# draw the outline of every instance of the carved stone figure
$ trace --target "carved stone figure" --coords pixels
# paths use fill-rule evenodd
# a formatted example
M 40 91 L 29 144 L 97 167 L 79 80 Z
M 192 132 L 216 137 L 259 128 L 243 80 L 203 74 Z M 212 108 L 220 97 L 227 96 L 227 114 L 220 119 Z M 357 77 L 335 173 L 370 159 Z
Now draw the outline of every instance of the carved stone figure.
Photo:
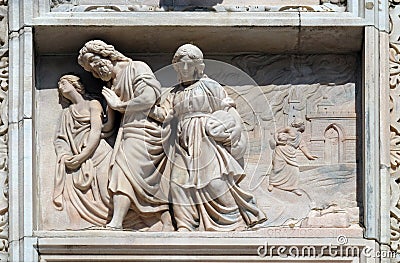
M 269 185 L 268 190 L 272 191 L 274 187 L 284 190 L 292 192 L 300 196 L 302 195 L 302 191 L 298 189 L 299 177 L 299 172 L 298 163 L 296 159 L 296 150 L 300 149 L 305 156 L 311 161 L 319 157 L 311 154 L 302 139 L 302 134 L 305 129 L 304 121 L 300 119 L 296 118 L 290 126 L 278 130 L 275 134 L 275 140 L 276 144 L 273 155 L 272 166 L 272 170 L 269 176 Z
M 107 81 L 109 88 L 104 87 L 102 93 L 107 101 L 109 118 L 115 111 L 123 115 L 115 144 L 110 166 L 109 183 L 109 190 L 112 194 L 113 204 L 113 216 L 111 221 L 107 226 L 111 228 L 121 229 L 125 217 L 129 209 L 133 210 L 136 215 L 134 229 L 144 229 L 148 227 L 156 226 L 161 219 L 165 231 L 171 224 L 167 197 L 161 193 L 168 193 L 168 185 L 164 187 L 160 184 L 166 160 L 162 145 L 162 127 L 155 121 L 148 117 L 149 111 L 157 101 L 160 96 L 160 85 L 148 65 L 140 61 L 134 61 L 115 50 L 113 46 L 96 39 L 86 43 L 80 51 L 78 62 L 84 69 L 92 73 L 94 77 Z
M 264 213 L 258 208 L 254 196 L 239 187 L 239 183 L 245 176 L 244 170 L 239 161 L 242 156 L 246 140 L 241 125 L 241 119 L 236 111 L 234 102 L 219 83 L 209 78 L 203 73 L 205 66 L 201 50 L 193 45 L 187 44 L 179 47 L 173 58 L 173 65 L 178 74 L 179 84 L 174 87 L 160 106 L 154 109 L 153 116 L 160 121 L 171 122 L 171 133 L 176 130 L 176 137 L 173 144 L 174 153 L 171 158 L 171 197 L 174 215 L 178 231 L 193 231 L 197 230 L 214 231 L 230 231 L 243 229 L 266 220 Z
M 56 173 L 53 200 L 55 207 L 59 210 L 66 209 L 72 222 L 77 222 L 81 218 L 95 225 L 104 225 L 107 221 L 109 210 L 109 195 L 107 190 L 108 180 L 108 169 L 112 150 L 111 146 L 101 138 L 103 110 L 98 100 L 90 100 L 85 94 L 85 90 L 78 77 L 73 75 L 65 75 L 59 79 L 58 87 L 60 96 L 70 102 L 70 106 L 63 110 L 61 118 L 54 143 L 57 156 Z

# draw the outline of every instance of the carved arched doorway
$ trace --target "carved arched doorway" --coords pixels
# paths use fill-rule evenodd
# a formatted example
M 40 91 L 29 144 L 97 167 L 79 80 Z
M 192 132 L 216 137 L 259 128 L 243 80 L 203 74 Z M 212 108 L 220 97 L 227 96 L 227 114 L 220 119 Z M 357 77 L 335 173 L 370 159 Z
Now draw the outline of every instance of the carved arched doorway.
M 342 142 L 343 140 L 342 131 L 337 125 L 331 124 L 333 125 L 328 126 L 325 131 L 324 134 L 324 159 L 325 163 L 330 164 L 336 164 L 341 162 L 342 156 Z

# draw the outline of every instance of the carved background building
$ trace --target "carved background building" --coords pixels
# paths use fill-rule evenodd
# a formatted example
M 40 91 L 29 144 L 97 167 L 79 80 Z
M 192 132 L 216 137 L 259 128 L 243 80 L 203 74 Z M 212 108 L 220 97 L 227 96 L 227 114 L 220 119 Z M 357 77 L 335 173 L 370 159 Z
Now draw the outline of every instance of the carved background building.
M 0 1 L 0 261 L 127 261 L 268 262 L 297 262 L 307 246 L 315 250 L 313 256 L 301 258 L 302 262 L 398 262 L 400 256 L 400 2 L 372 0 L 206 0 L 32 0 Z M 247 142 L 242 164 L 246 176 L 232 193 L 247 192 L 254 196 L 258 207 L 269 219 L 233 232 L 201 231 L 178 232 L 175 218 L 168 232 L 156 227 L 153 231 L 114 230 L 86 219 L 99 211 L 80 209 L 73 206 L 60 209 L 54 205 L 55 179 L 61 158 L 55 150 L 55 137 L 63 123 L 60 116 L 69 108 L 61 103 L 58 87 L 61 75 L 78 74 L 91 99 L 100 101 L 105 118 L 107 101 L 100 92 L 105 83 L 95 78 L 78 64 L 77 58 L 83 45 L 93 39 L 103 40 L 128 57 L 147 63 L 165 91 L 179 83 L 171 61 L 177 48 L 186 43 L 195 44 L 204 52 L 205 75 L 220 84 L 234 102 L 242 123 Z M 71 187 L 82 200 L 92 190 L 101 188 L 101 184 L 83 189 L 72 176 Z M 114 137 L 103 136 L 110 150 L 116 146 L 118 125 L 113 125 Z M 135 225 L 138 216 L 129 212 L 125 220 Z M 284 173 L 278 169 L 279 157 L 284 158 Z M 340 257 L 326 248 L 342 248 Z M 282 256 L 275 248 L 281 246 L 287 252 Z M 277 182 L 279 176 L 295 183 Z M 63 191 L 64 203 L 72 202 Z M 167 210 L 175 204 L 167 198 Z M 104 212 L 112 217 L 112 208 Z M 89 122 L 88 130 L 95 127 Z M 78 212 L 89 211 L 85 216 Z

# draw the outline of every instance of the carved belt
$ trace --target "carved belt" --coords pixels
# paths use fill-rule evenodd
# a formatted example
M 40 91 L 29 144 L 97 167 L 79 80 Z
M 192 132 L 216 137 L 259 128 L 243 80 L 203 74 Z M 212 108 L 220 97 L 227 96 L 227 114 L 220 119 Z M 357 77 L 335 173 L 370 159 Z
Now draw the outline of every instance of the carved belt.
M 185 114 L 181 116 L 180 116 L 179 120 L 182 121 L 193 118 L 208 117 L 210 116 L 210 113 L 202 112 L 193 112 L 191 113 Z

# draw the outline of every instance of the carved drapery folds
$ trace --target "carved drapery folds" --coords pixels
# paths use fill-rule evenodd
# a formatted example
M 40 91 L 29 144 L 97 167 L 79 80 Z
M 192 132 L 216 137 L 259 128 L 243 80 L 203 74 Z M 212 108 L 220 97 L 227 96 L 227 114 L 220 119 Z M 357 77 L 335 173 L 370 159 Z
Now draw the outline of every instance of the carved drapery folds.
M 56 158 L 56 178 L 54 186 L 53 203 L 57 210 L 67 212 L 51 214 L 47 228 L 63 230 L 57 219 L 65 220 L 68 229 L 84 229 L 83 225 L 105 226 L 105 229 L 129 229 L 145 231 L 237 231 L 254 226 L 261 227 L 292 226 L 310 228 L 330 227 L 345 228 L 359 225 L 359 212 L 356 194 L 357 133 L 356 128 L 357 109 L 356 95 L 358 60 L 357 55 L 283 55 L 243 54 L 228 58 L 231 64 L 209 60 L 205 63 L 200 49 L 190 44 L 180 47 L 172 59 L 174 64 L 153 73 L 145 63 L 131 60 L 115 50 L 113 46 L 98 40 L 91 40 L 81 49 L 78 59 L 79 64 L 96 78 L 108 81 L 109 87 L 101 90 L 108 107 L 104 131 L 115 131 L 115 143 L 97 150 L 97 144 L 85 142 L 96 141 L 102 143 L 100 123 L 104 123 L 100 114 L 91 115 L 95 102 L 89 103 L 82 98 L 83 90 L 61 80 L 57 83 L 60 94 L 72 104 L 63 111 L 55 142 Z M 149 115 L 128 109 L 134 100 L 135 105 L 144 104 L 142 111 L 149 111 Z M 103 190 L 113 196 L 114 209 L 109 208 L 109 199 L 101 194 Z M 136 124 L 131 112 L 141 117 L 146 129 Z M 126 211 L 136 217 L 126 221 L 120 211 Z M 197 74 L 203 74 L 205 65 L 209 66 L 208 76 L 199 78 Z M 244 211 L 225 218 L 224 211 Z M 209 219 L 200 222 L 195 218 L 199 214 Z M 189 213 L 183 204 L 195 204 Z M 186 55 L 188 49 L 201 63 Z M 101 211 L 99 201 L 103 196 L 105 207 Z M 113 120 L 113 114 L 123 114 L 123 118 Z M 167 81 L 179 77 L 179 85 Z M 96 172 L 86 169 L 89 162 Z M 232 178 L 243 180 L 239 186 Z M 182 70 L 188 65 L 192 66 L 191 71 Z M 154 94 L 163 94 L 159 102 Z M 101 158 L 97 158 L 100 152 L 108 156 Z M 147 174 L 151 174 L 151 180 L 146 182 Z M 93 154 L 81 154 L 89 149 Z M 120 204 L 114 200 L 124 200 L 128 201 Z M 233 130 L 232 137 L 225 136 Z M 112 66 L 112 60 L 120 66 Z M 144 95 L 147 101 L 139 101 Z M 84 181 L 83 174 L 90 175 Z M 168 219 L 171 214 L 176 221 Z M 136 76 L 136 72 L 146 72 Z M 220 129 L 219 123 L 226 125 Z M 96 200 L 91 196 L 101 196 Z M 102 220 L 92 220 L 95 216 Z M 264 214 L 270 219 L 265 221 Z M 121 126 L 125 129 L 113 129 Z M 127 226 L 128 221 L 134 225 Z

